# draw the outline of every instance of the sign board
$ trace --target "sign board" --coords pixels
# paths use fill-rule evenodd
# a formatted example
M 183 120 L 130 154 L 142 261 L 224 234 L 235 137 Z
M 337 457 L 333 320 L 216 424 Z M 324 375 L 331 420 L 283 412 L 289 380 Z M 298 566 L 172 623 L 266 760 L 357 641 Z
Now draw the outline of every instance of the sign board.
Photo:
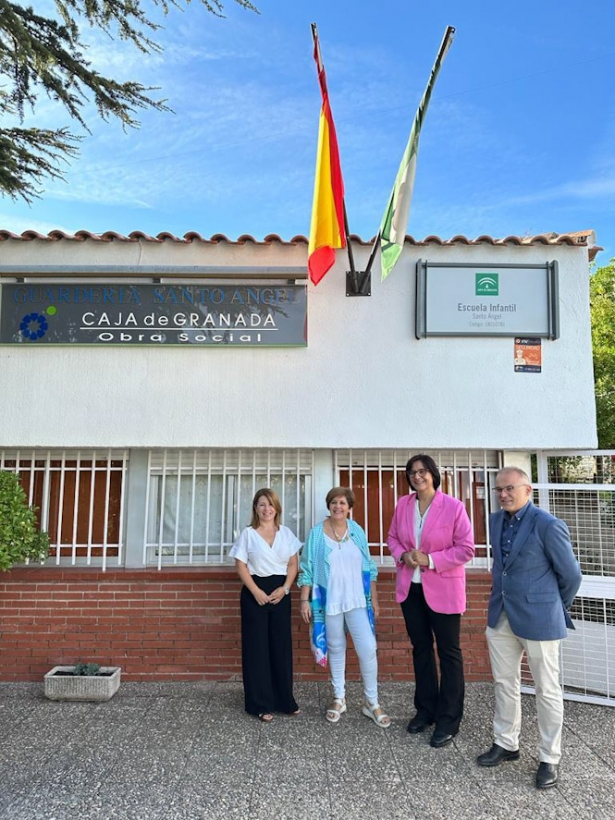
M 0 344 L 51 345 L 58 344 L 97 345 L 180 345 L 196 347 L 209 346 L 300 346 L 307 345 L 307 291 L 305 285 L 219 284 L 87 284 L 38 282 L 0 285 Z
M 557 262 L 540 265 L 501 265 L 443 264 L 419 260 L 417 264 L 417 293 L 415 317 L 417 339 L 429 336 L 523 336 L 556 339 L 559 335 L 558 286 Z

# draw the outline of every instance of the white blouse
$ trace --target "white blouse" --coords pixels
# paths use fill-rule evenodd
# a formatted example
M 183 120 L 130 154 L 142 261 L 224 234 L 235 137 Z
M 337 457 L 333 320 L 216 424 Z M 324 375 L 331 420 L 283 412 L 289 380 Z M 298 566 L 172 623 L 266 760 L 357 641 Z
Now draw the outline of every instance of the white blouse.
M 362 572 L 363 557 L 359 548 L 351 539 L 338 543 L 325 534 L 325 543 L 330 549 L 328 556 L 330 571 L 328 582 L 326 610 L 326 615 L 334 615 L 355 609 L 366 607 L 366 600 L 363 587 Z
M 260 577 L 267 577 L 273 575 L 286 575 L 288 563 L 291 557 L 301 549 L 301 542 L 289 528 L 281 525 L 277 532 L 272 547 L 253 527 L 247 527 L 242 532 L 229 553 L 229 557 L 240 560 L 247 565 L 250 574 Z

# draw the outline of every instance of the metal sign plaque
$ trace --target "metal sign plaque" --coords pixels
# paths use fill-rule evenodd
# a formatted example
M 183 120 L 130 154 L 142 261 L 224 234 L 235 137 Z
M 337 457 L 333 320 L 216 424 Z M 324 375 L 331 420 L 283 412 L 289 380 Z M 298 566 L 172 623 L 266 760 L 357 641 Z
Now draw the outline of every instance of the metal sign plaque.
M 307 291 L 305 285 L 218 284 L 85 284 L 45 283 L 3 284 L 0 288 L 0 344 L 52 345 L 56 344 L 101 345 L 268 346 L 305 346 L 307 342 Z
M 530 265 L 498 264 L 489 265 L 466 263 L 443 264 L 420 260 L 417 264 L 417 295 L 415 317 L 417 339 L 432 336 L 526 336 L 556 339 L 559 335 L 558 270 L 556 261 Z

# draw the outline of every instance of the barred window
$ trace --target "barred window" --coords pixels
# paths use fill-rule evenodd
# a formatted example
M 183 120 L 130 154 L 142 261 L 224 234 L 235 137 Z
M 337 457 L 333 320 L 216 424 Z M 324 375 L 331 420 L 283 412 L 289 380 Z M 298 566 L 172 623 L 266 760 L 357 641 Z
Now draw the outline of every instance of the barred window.
M 251 522 L 253 495 L 261 487 L 269 487 L 279 495 L 282 503 L 282 523 L 289 527 L 303 542 L 312 522 L 312 491 L 313 451 L 291 450 L 234 450 L 212 449 L 186 451 L 168 450 L 152 451 L 149 461 L 144 564 L 149 565 L 225 563 L 228 552 L 241 530 Z
M 29 502 L 37 507 L 37 518 L 40 528 L 49 534 L 51 548 L 48 562 L 78 564 L 84 563 L 106 566 L 107 561 L 112 559 L 117 564 L 122 563 L 123 503 L 123 490 L 128 458 L 125 452 L 103 451 L 6 451 L 0 454 L 0 469 L 17 472 Z

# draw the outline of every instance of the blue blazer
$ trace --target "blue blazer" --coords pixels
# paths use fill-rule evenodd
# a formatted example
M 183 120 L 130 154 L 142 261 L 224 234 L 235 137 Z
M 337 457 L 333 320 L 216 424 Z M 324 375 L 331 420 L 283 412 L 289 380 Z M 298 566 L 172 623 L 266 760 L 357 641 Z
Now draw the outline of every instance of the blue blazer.
M 519 637 L 534 640 L 554 640 L 566 637 L 566 628 L 574 628 L 568 611 L 581 583 L 581 570 L 573 551 L 568 528 L 564 522 L 531 503 L 522 519 L 505 567 L 502 562 L 501 537 L 505 512 L 501 511 L 490 515 L 490 537 L 493 553 L 492 586 L 488 611 L 488 623 L 491 628 L 496 626 L 502 610 L 506 612 L 512 631 Z

